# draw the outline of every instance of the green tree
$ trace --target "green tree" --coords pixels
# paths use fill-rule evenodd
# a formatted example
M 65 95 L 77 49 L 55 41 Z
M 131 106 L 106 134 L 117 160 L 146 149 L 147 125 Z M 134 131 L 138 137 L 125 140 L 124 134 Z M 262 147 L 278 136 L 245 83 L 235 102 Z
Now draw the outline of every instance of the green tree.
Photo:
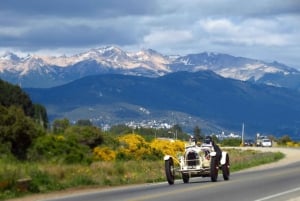
M 201 128 L 199 126 L 195 126 L 194 131 L 193 129 L 195 139 L 197 143 L 198 142 L 203 141 L 204 138 L 202 134 Z
M 85 145 L 90 146 L 88 147 L 93 148 L 103 143 L 103 137 L 102 133 L 100 129 L 94 126 L 70 126 L 65 130 L 64 135 L 65 136 L 69 139 L 73 139 L 79 143 Z
M 81 126 L 92 126 L 92 122 L 90 120 L 86 119 L 81 119 L 77 121 L 76 124 L 76 125 Z
M 11 153 L 17 158 L 22 160 L 26 159 L 27 150 L 31 145 L 36 138 L 40 136 L 45 134 L 44 130 L 36 124 L 32 119 L 25 115 L 23 110 L 16 106 L 11 106 L 7 108 L 0 105 L 0 140 L 1 144 L 5 144 L 7 148 L 9 148 Z
M 179 124 L 175 124 L 174 126 L 173 124 L 172 130 L 179 132 L 182 132 L 182 129 L 180 125 Z
M 34 117 L 35 121 L 39 124 L 44 128 L 48 128 L 48 122 L 49 124 L 48 119 L 47 112 L 44 106 L 43 106 L 39 104 L 34 104 Z
M 282 137 L 278 139 L 278 144 L 281 145 L 286 145 L 287 143 L 292 141 L 290 137 L 288 136 L 290 135 L 286 135 L 282 136 Z
M 115 135 L 120 135 L 132 133 L 132 128 L 131 128 L 128 126 L 124 124 L 120 124 L 118 125 L 114 125 L 110 128 L 110 132 Z
M 13 85 L 0 79 L 0 105 L 7 107 L 14 105 L 21 107 L 26 115 L 32 117 L 34 116 L 34 108 L 31 100 L 29 97 L 19 86 Z
M 57 134 L 61 133 L 65 133 L 64 132 L 70 125 L 70 124 L 69 120 L 66 118 L 62 119 L 58 119 L 54 120 L 52 127 L 53 125 L 53 133 Z
M 23 109 L 25 115 L 30 117 L 40 124 L 46 129 L 48 125 L 48 121 L 47 112 L 45 108 L 45 107 L 39 104 L 33 104 L 30 98 L 19 86 L 13 85 L 0 79 L 0 105 L 4 106 L 5 107 L 9 107 L 13 105 L 17 106 Z

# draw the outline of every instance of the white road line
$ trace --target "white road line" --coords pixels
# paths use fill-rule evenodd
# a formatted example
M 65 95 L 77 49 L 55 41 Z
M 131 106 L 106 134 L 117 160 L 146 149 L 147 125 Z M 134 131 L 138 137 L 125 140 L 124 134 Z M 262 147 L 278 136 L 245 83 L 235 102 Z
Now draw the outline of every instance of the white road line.
M 279 193 L 269 196 L 265 197 L 255 200 L 256 201 L 262 201 L 271 199 L 277 197 L 287 194 L 298 191 L 300 191 L 300 187 L 299 187 L 297 188 L 296 188 L 286 191 Z

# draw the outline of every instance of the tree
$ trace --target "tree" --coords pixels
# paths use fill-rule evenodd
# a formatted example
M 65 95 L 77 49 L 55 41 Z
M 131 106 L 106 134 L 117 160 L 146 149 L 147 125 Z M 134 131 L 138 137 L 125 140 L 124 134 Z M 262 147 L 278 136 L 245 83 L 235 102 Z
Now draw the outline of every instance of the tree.
M 8 107 L 12 105 L 15 105 L 22 108 L 25 114 L 26 115 L 32 117 L 33 117 L 34 113 L 34 108 L 31 100 L 27 94 L 23 91 L 22 90 L 19 86 L 13 85 L 0 79 L 0 92 L 1 90 L 0 97 L 0 105 L 2 105 L 6 107 Z
M 26 158 L 27 151 L 28 149 L 36 138 L 45 134 L 44 130 L 36 124 L 32 119 L 25 115 L 23 110 L 19 107 L 15 106 L 10 106 L 8 109 L 0 105 L 0 143 L 6 145 L 10 150 L 13 155 L 17 158 L 22 160 Z
M 131 128 L 128 126 L 124 124 L 120 124 L 118 125 L 114 125 L 110 128 L 110 132 L 115 135 L 120 135 L 132 133 L 132 128 Z
M 92 126 L 92 122 L 91 121 L 87 119 L 88 120 L 82 119 L 78 120 L 76 123 L 76 125 L 81 126 Z
M 178 132 L 182 132 L 182 129 L 180 125 L 179 124 L 175 124 L 174 126 L 173 124 L 172 130 L 174 130 Z
M 93 148 L 103 143 L 103 137 L 102 133 L 100 129 L 94 126 L 79 126 L 75 125 L 77 126 L 71 126 L 66 129 L 64 133 L 64 137 L 65 136 L 69 139 L 73 139 L 79 143 L 85 145 L 86 145 L 91 148 Z
M 204 138 L 202 135 L 200 127 L 196 126 L 195 125 L 194 131 L 194 135 L 196 142 L 202 141 Z
M 34 117 L 35 121 L 39 124 L 44 128 L 48 128 L 48 122 L 49 124 L 48 119 L 47 112 L 44 106 L 43 106 L 39 104 L 34 104 Z
M 30 117 L 40 124 L 46 129 L 48 125 L 48 121 L 47 112 L 45 108 L 45 107 L 39 104 L 33 104 L 30 98 L 19 86 L 13 85 L 0 79 L 0 105 L 4 106 L 5 107 L 9 107 L 13 105 L 17 106 L 23 109 L 25 115 Z
M 282 136 L 282 137 L 278 139 L 278 144 L 281 145 L 286 145 L 287 143 L 292 141 L 290 137 L 288 136 L 290 135 L 286 135 Z
M 70 125 L 70 123 L 68 119 L 66 118 L 62 119 L 56 119 L 53 123 L 53 133 L 57 134 L 61 133 L 65 133 L 64 132 Z

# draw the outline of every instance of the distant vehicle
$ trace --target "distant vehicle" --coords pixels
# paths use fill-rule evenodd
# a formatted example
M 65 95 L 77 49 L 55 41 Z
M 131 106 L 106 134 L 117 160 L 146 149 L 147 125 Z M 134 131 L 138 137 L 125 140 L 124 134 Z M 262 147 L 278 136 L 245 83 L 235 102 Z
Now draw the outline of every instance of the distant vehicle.
M 261 146 L 264 147 L 272 147 L 272 141 L 269 139 L 263 139 L 261 143 Z
M 255 142 L 256 146 L 262 146 L 262 143 L 264 139 L 268 139 L 267 136 L 257 136 L 256 140 L 256 144 Z
M 248 140 L 244 140 L 244 146 L 253 146 L 254 145 L 254 141 L 249 139 Z

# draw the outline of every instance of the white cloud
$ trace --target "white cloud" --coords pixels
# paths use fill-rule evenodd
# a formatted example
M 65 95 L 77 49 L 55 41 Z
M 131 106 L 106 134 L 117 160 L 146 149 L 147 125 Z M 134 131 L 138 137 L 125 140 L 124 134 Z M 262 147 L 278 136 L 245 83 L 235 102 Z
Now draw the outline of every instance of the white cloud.
M 173 44 L 180 43 L 190 42 L 193 37 L 191 33 L 189 31 L 183 30 L 156 30 L 158 31 L 153 31 L 149 34 L 144 37 L 144 41 L 145 45 L 154 46 L 175 45 Z
M 152 48 L 164 54 L 176 54 L 197 53 L 203 51 L 211 51 L 227 53 L 242 56 L 250 55 L 254 58 L 280 61 L 286 63 L 290 62 L 300 67 L 300 62 L 298 52 L 300 45 L 300 3 L 294 0 L 254 0 L 250 1 L 230 0 L 220 0 L 216 1 L 208 0 L 154 0 L 148 1 L 126 0 L 115 0 L 105 1 L 91 0 L 87 2 L 80 0 L 54 0 L 50 1 L 30 0 L 26 1 L 10 0 L 1 0 L 0 13 L 0 39 L 1 49 L 11 49 L 27 52 L 50 51 L 65 50 L 69 52 L 79 49 L 103 46 L 111 43 L 121 47 Z
M 208 19 L 200 20 L 199 23 L 200 27 L 209 37 L 212 43 L 220 43 L 236 45 L 242 45 L 251 46 L 255 45 L 264 46 L 283 46 L 289 44 L 289 40 L 288 34 L 280 33 L 280 24 L 273 20 L 265 19 L 248 19 L 244 21 L 239 21 L 235 22 L 231 20 L 222 18 L 223 19 L 212 19 Z

